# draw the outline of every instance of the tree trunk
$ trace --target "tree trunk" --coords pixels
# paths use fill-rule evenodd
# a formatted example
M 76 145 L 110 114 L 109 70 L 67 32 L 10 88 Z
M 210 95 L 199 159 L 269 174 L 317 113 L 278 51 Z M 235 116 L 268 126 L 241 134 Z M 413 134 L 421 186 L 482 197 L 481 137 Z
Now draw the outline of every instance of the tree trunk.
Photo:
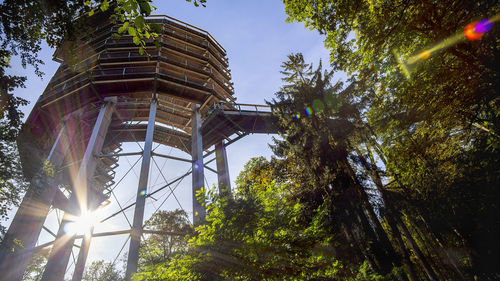
M 402 256 L 402 260 L 405 267 L 407 271 L 409 277 L 411 281 L 417 281 L 419 280 L 416 274 L 414 266 L 410 258 L 410 254 L 407 249 L 402 239 L 401 234 L 393 218 L 392 219 L 393 214 L 389 212 L 386 216 L 388 223 L 389 226 L 393 234 L 393 236 L 400 250 Z
M 373 258 L 368 254 L 362 244 L 359 243 L 359 239 L 355 236 L 351 229 L 347 225 L 343 224 L 342 226 L 347 240 L 351 243 L 357 247 L 357 248 L 362 254 L 364 258 L 368 263 L 373 270 L 377 270 L 378 269 L 377 264 Z
M 380 251 L 381 257 L 380 257 L 384 263 L 382 266 L 386 271 L 389 268 L 401 266 L 401 259 L 396 253 L 387 235 L 374 211 L 373 206 L 370 204 L 368 196 L 363 188 L 357 179 L 354 171 L 346 159 L 345 160 L 345 167 L 351 179 L 362 202 L 362 205 L 364 210 L 363 215 L 371 224 L 368 223 L 369 228 L 374 231 L 375 237 L 376 247 L 378 247 Z
M 372 162 L 371 166 L 357 148 L 356 151 L 361 163 L 365 169 L 376 186 L 381 195 L 384 205 L 388 211 L 385 216 L 387 220 L 389 227 L 392 232 L 400 251 L 400 255 L 397 255 L 399 259 L 403 262 L 410 278 L 410 280 L 414 281 L 418 280 L 417 276 L 415 273 L 414 266 L 409 257 L 410 256 L 405 246 L 400 233 L 392 217 L 393 214 L 392 209 L 392 204 L 385 194 L 385 191 L 380 176 L 373 163 Z
M 436 274 L 428 262 L 418 246 L 416 242 L 413 238 L 411 234 L 404 223 L 405 222 L 402 222 L 400 218 L 396 216 L 394 218 L 396 221 L 401 230 L 404 234 L 409 244 L 423 268 L 428 278 L 433 281 L 438 279 L 437 275 Z
M 443 249 L 455 272 L 460 278 L 460 280 L 467 280 L 467 279 L 462 271 L 459 266 L 455 257 L 451 256 L 449 252 L 447 251 L 445 246 L 443 243 L 443 239 L 440 233 L 437 232 L 430 226 L 422 215 L 419 215 L 420 220 L 422 221 L 425 226 L 427 231 L 432 235 L 438 244 L 441 249 Z

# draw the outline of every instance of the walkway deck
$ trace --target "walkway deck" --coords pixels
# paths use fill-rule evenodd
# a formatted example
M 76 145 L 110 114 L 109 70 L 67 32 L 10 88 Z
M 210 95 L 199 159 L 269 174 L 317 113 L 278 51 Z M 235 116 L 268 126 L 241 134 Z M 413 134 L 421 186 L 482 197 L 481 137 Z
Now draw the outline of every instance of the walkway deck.
M 277 133 L 277 129 L 276 125 L 277 118 L 273 116 L 268 106 L 256 105 L 237 104 L 229 108 L 219 105 L 214 108 L 205 119 L 202 125 L 201 130 L 203 138 L 203 147 L 206 149 L 224 139 L 229 144 L 246 135 L 256 133 L 273 134 Z M 236 138 L 231 139 L 231 137 L 236 134 Z

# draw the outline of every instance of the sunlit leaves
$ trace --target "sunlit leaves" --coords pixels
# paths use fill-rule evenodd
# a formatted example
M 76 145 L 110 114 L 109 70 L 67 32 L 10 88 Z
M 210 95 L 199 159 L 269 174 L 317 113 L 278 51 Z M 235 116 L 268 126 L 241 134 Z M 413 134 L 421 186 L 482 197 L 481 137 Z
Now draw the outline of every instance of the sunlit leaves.
M 158 33 L 151 32 L 151 27 L 145 21 L 145 17 L 150 16 L 155 7 L 151 5 L 152 0 L 119 0 L 112 6 L 114 9 L 111 18 L 114 22 L 123 24 L 118 30 L 118 34 L 123 34 L 126 30 L 132 38 L 134 43 L 135 44 L 140 46 L 139 51 L 142 55 L 145 52 L 144 48 L 148 39 L 157 37 Z M 89 16 L 93 15 L 97 5 L 103 12 L 108 10 L 110 6 L 107 0 L 94 2 L 88 1 L 84 4 L 91 8 Z
M 87 266 L 82 279 L 84 281 L 104 281 L 119 280 L 123 280 L 122 272 L 119 271 L 114 263 L 103 261 L 105 260 L 95 260 L 91 264 Z
M 172 211 L 160 211 L 153 215 L 145 224 L 146 229 L 160 232 L 165 232 L 165 234 L 153 234 L 148 236 L 141 244 L 139 259 L 139 266 L 144 267 L 151 266 L 169 261 L 177 255 L 187 251 L 187 240 L 193 231 L 186 212 L 182 210 L 177 209 Z M 170 235 L 166 233 L 175 233 L 178 235 Z
M 109 7 L 109 2 L 107 0 L 103 0 L 100 6 L 101 11 L 106 11 Z
M 143 29 L 145 25 L 144 21 L 144 17 L 142 16 L 137 16 L 134 21 L 135 26 L 139 29 Z
M 217 194 L 212 188 L 206 192 L 207 210 L 207 218 L 206 223 L 196 228 L 197 235 L 189 241 L 189 248 L 187 252 L 172 259 L 167 263 L 160 263 L 150 267 L 143 268 L 143 271 L 135 276 L 133 280 L 284 280 L 350 280 L 356 273 L 333 257 L 327 241 L 329 237 L 320 227 L 308 228 L 301 223 L 302 205 L 289 196 L 289 187 L 284 184 L 278 184 L 275 176 L 277 166 L 263 158 L 254 158 L 248 163 L 238 178 L 233 198 Z
M 135 30 L 131 29 L 134 31 L 129 31 L 129 28 L 128 30 L 130 23 L 128 22 L 124 22 L 122 26 L 118 28 L 118 33 L 121 34 L 125 31 L 127 30 L 129 34 L 133 36 L 133 34 L 130 34 L 135 32 Z
M 188 2 L 193 2 L 194 6 L 199 7 L 200 5 L 204 7 L 206 6 L 206 2 L 208 1 L 205 0 L 185 0 Z
M 408 207 L 408 214 L 423 213 L 431 224 L 450 237 L 460 232 L 461 237 L 445 246 L 452 248 L 468 240 L 477 252 L 478 264 L 492 276 L 498 273 L 499 264 L 492 254 L 500 249 L 500 245 L 493 237 L 499 236 L 498 223 L 486 218 L 485 213 L 492 217 L 499 217 L 500 209 L 494 198 L 498 198 L 499 176 L 491 176 L 491 172 L 497 164 L 500 107 L 498 101 L 498 33 L 490 33 L 479 42 L 467 42 L 449 46 L 420 61 L 414 66 L 401 66 L 407 58 L 463 32 L 466 25 L 474 20 L 486 18 L 500 8 L 498 1 L 377 1 L 283 0 L 289 21 L 305 22 L 306 26 L 326 35 L 325 45 L 330 51 L 330 61 L 334 68 L 352 74 L 357 81 L 356 98 L 364 103 L 360 110 L 363 122 L 367 122 L 374 137 L 373 143 L 383 156 L 388 180 L 392 182 L 390 188 L 401 193 L 398 201 L 400 211 Z M 403 74 L 404 67 L 410 67 L 411 77 Z M 427 247 L 433 248 L 432 240 L 427 242 Z M 479 126 L 473 124 L 488 124 L 488 128 Z
M 133 42 L 140 47 L 138 51 L 142 54 L 145 53 L 146 42 L 152 39 L 154 43 L 158 48 L 158 43 L 157 38 L 160 31 L 161 33 L 161 28 L 156 24 L 150 24 L 145 21 L 145 17 L 149 17 L 156 8 L 157 7 L 152 6 L 152 0 L 117 0 L 117 2 L 112 18 L 115 22 L 123 22 L 122 29 L 119 29 L 118 33 L 121 34 L 126 30 L 128 30 L 128 34 L 133 37 Z M 200 5 L 205 6 L 206 0 L 194 0 L 193 4 L 196 6 Z M 103 11 L 109 7 L 109 4 L 103 4 L 108 1 L 103 1 L 100 6 L 101 8 L 105 7 Z M 187 0 L 185 1 L 192 2 L 191 0 Z

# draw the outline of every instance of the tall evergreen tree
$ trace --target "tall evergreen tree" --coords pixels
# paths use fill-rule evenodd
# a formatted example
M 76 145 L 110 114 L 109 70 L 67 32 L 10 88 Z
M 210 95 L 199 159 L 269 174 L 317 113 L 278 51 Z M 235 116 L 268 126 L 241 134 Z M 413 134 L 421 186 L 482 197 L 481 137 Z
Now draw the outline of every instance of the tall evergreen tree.
M 367 102 L 360 109 L 369 128 L 371 137 L 367 147 L 361 147 L 359 155 L 370 160 L 372 167 L 378 167 L 386 191 L 385 196 L 403 216 L 397 224 L 412 238 L 405 241 L 419 261 L 428 271 L 427 278 L 462 279 L 482 278 L 486 280 L 497 278 L 500 261 L 496 256 L 500 249 L 497 238 L 500 234 L 499 184 L 500 106 L 498 98 L 498 70 L 499 46 L 497 20 L 500 7 L 498 1 L 351 1 L 307 0 L 284 0 L 289 21 L 300 21 L 326 35 L 325 45 L 330 49 L 332 68 L 350 73 L 357 82 L 353 97 Z M 467 40 L 465 29 L 482 20 L 492 29 L 483 34 L 481 40 Z
M 311 65 L 305 63 L 302 54 L 289 55 L 289 60 L 283 64 L 284 80 L 287 84 L 276 94 L 277 98 L 270 103 L 274 113 L 279 119 L 279 126 L 283 140 L 275 140 L 274 152 L 279 156 L 293 158 L 302 176 L 297 183 L 296 196 L 306 208 L 308 213 L 314 215 L 318 208 L 323 208 L 328 214 L 324 219 L 332 234 L 345 234 L 344 239 L 354 245 L 359 255 L 368 261 L 374 270 L 382 274 L 389 274 L 394 267 L 400 266 L 400 259 L 395 253 L 387 236 L 375 214 L 365 187 L 356 173 L 350 158 L 355 148 L 352 142 L 359 130 L 357 122 L 355 106 L 347 99 L 347 95 L 341 91 L 343 84 L 339 82 L 331 85 L 333 71 L 323 71 L 321 65 L 314 71 Z

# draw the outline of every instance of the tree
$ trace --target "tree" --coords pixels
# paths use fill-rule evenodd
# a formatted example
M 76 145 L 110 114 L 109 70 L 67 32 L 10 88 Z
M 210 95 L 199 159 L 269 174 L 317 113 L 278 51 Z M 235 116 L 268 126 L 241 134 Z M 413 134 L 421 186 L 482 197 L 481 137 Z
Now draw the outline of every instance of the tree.
M 159 264 L 134 276 L 135 280 L 353 280 L 358 273 L 358 269 L 344 265 L 332 255 L 333 247 L 329 244 L 330 238 L 319 225 L 304 226 L 300 221 L 301 205 L 289 196 L 289 187 L 274 180 L 273 164 L 262 158 L 257 158 L 250 161 L 238 178 L 233 198 L 209 192 L 210 203 L 207 207 L 207 223 L 196 228 L 196 235 L 189 242 L 189 248 L 187 252 L 172 259 L 168 262 Z M 366 280 L 375 276 L 368 272 L 362 272 L 368 276 Z
M 365 184 L 357 174 L 350 158 L 358 145 L 357 139 L 362 131 L 357 121 L 356 105 L 348 97 L 350 87 L 342 92 L 342 83 L 330 83 L 333 71 L 323 71 L 321 65 L 315 70 L 305 62 L 301 54 L 289 55 L 289 60 L 283 64 L 284 81 L 289 84 L 284 85 L 271 103 L 274 115 L 279 118 L 278 127 L 283 129 L 280 134 L 284 140 L 275 140 L 274 150 L 277 156 L 293 160 L 297 166 L 293 168 L 299 176 L 295 177 L 295 188 L 291 190 L 304 207 L 304 218 L 307 220 L 315 217 L 319 209 L 324 212 L 323 220 L 328 232 L 357 247 L 358 257 L 352 261 L 358 263 L 365 259 L 375 271 L 385 276 L 402 263 L 396 254 L 373 209 Z
M 115 265 L 109 262 L 106 262 L 102 260 L 93 261 L 93 262 L 85 271 L 82 278 L 83 281 L 114 281 L 123 280 L 123 274 L 115 268 Z
M 183 253 L 187 248 L 187 242 L 186 237 L 192 234 L 193 230 L 186 212 L 182 210 L 177 209 L 173 211 L 160 211 L 153 215 L 145 224 L 146 229 L 158 232 L 158 234 L 152 234 L 142 243 L 139 252 L 139 266 L 140 268 L 154 265 L 160 263 L 167 262 L 178 254 Z
M 396 218 L 403 217 L 398 226 L 413 238 L 405 241 L 421 248 L 421 255 L 442 279 L 470 279 L 475 278 L 494 279 L 500 266 L 496 253 L 500 250 L 500 244 L 495 237 L 500 236 L 500 209 L 498 205 L 500 179 L 498 172 L 500 110 L 497 96 L 498 82 L 498 28 L 493 28 L 477 41 L 467 41 L 463 30 L 469 23 L 493 17 L 500 7 L 498 1 L 331 1 L 283 0 L 290 21 L 304 22 L 307 27 L 326 35 L 325 45 L 330 51 L 330 61 L 334 69 L 347 72 L 357 84 L 351 95 L 364 103 L 358 109 L 361 119 L 367 126 L 371 140 L 359 150 L 361 156 L 374 159 L 370 165 L 381 176 L 386 197 L 398 212 Z M 448 255 L 446 249 L 453 249 L 458 258 Z
M 8 60 L 0 60 L 0 168 L 0 221 L 7 219 L 7 213 L 11 206 L 19 204 L 20 198 L 20 191 L 24 190 L 26 186 L 22 173 L 15 144 L 17 134 L 21 128 L 23 113 L 19 110 L 19 106 L 27 104 L 26 100 L 13 96 L 10 92 L 16 87 L 23 86 L 25 78 L 7 75 L 4 74 L 5 68 L 8 64 Z M 5 228 L 0 224 L 0 236 L 5 233 Z
M 22 280 L 25 281 L 37 281 L 41 280 L 49 254 L 49 250 L 50 249 L 46 248 L 32 255 L 29 263 L 23 276 Z

